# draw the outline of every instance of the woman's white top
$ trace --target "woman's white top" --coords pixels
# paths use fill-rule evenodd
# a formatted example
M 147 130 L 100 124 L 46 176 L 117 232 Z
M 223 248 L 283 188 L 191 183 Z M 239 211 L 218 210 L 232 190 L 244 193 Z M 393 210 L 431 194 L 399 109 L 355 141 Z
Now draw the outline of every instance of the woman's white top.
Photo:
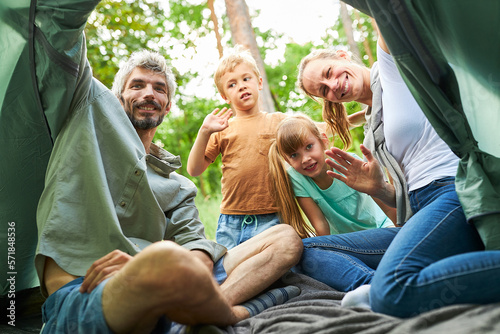
M 438 135 L 423 113 L 401 76 L 391 55 L 384 51 L 378 46 L 377 51 L 380 80 L 382 88 L 382 96 L 384 131 L 387 148 L 398 162 L 404 173 L 410 191 L 420 188 L 435 180 L 449 176 L 455 176 L 459 160 L 449 147 Z

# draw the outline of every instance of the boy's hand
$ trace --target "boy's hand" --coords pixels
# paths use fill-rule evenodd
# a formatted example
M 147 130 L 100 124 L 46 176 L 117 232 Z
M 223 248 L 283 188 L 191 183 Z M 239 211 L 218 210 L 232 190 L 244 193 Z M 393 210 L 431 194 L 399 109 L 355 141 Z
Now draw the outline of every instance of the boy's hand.
M 187 165 L 187 171 L 192 176 L 200 176 L 212 162 L 209 158 L 204 155 L 211 136 L 214 133 L 222 131 L 229 126 L 228 120 L 232 115 L 232 110 L 225 107 L 220 110 L 217 108 L 212 112 L 206 116 L 201 127 L 200 128 L 194 144 L 189 154 Z
M 232 115 L 232 110 L 225 107 L 221 110 L 218 108 L 214 109 L 214 111 L 206 116 L 203 122 L 201 129 L 206 131 L 211 134 L 211 133 L 218 132 L 222 131 L 228 127 L 228 123 L 229 119 Z

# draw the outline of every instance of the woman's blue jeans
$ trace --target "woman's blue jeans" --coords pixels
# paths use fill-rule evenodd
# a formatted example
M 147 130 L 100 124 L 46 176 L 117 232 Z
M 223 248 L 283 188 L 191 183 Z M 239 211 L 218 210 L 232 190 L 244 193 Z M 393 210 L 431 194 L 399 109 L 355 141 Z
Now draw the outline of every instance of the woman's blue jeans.
M 293 271 L 307 275 L 328 285 L 336 290 L 345 292 L 350 291 L 364 284 L 370 284 L 375 271 L 384 254 L 400 228 L 376 228 L 374 229 L 335 235 L 322 236 L 303 239 L 304 250 L 299 264 L 294 267 Z
M 343 267 L 337 267 L 339 255 L 338 251 L 325 253 L 324 249 L 321 257 L 331 260 L 319 269 L 324 277 L 331 275 L 331 279 L 352 280 L 351 282 L 336 282 L 332 287 L 346 287 L 340 291 L 347 291 L 363 284 L 371 284 L 370 303 L 374 311 L 401 317 L 409 317 L 433 309 L 452 304 L 475 303 L 482 304 L 496 302 L 500 302 L 500 251 L 486 251 L 475 228 L 467 223 L 455 190 L 454 178 L 444 178 L 410 193 L 411 206 L 414 214 L 396 234 L 391 242 L 387 231 L 396 230 L 389 228 L 377 229 L 336 236 L 328 236 L 338 248 L 346 245 L 345 238 L 349 239 L 349 253 L 341 252 L 342 256 L 348 257 L 356 264 L 350 266 L 343 260 Z M 309 252 L 308 244 L 311 240 L 304 239 L 305 253 Z M 390 243 L 384 254 L 383 245 Z M 375 248 L 369 245 L 374 242 Z M 304 260 L 311 255 L 306 254 Z M 368 253 L 374 251 L 373 256 Z

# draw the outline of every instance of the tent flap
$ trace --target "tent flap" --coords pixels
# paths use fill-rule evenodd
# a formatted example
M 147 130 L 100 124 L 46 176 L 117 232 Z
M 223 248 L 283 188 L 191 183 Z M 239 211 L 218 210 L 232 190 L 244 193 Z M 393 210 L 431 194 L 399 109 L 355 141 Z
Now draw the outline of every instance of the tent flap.
M 495 237 L 500 221 L 500 135 L 498 131 L 500 103 L 500 77 L 500 23 L 498 17 L 500 2 L 493 0 L 484 0 L 473 4 L 466 0 L 443 1 L 425 0 L 346 0 L 345 2 L 375 18 L 382 34 L 401 73 L 424 113 L 440 136 L 461 159 L 456 178 L 457 192 L 468 220 L 473 223 L 480 222 L 480 233 L 488 249 L 500 249 L 500 238 Z M 476 77 L 477 83 L 470 79 Z

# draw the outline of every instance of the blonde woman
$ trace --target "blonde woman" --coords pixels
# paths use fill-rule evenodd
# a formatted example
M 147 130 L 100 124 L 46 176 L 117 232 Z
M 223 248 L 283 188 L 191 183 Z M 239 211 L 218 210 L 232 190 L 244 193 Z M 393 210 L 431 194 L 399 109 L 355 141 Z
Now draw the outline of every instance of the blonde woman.
M 356 290 L 346 296 L 346 300 L 359 300 L 353 305 L 365 305 L 378 312 L 400 317 L 408 317 L 442 306 L 463 303 L 491 303 L 500 301 L 500 290 L 497 283 L 500 272 L 500 251 L 484 251 L 484 246 L 475 227 L 467 222 L 455 189 L 455 176 L 458 165 L 458 158 L 438 135 L 425 116 L 403 80 L 385 43 L 380 36 L 378 43 L 378 61 L 370 70 L 352 63 L 346 53 L 317 51 L 304 58 L 300 66 L 299 80 L 301 86 L 307 93 L 328 103 L 363 102 L 369 106 L 364 145 L 360 149 L 367 160 L 363 161 L 335 148 L 324 152 L 335 161 L 328 162 L 335 171 L 328 172 L 331 176 L 357 190 L 378 198 L 388 205 L 397 208 L 400 228 L 367 230 L 345 234 L 305 239 L 301 268 L 306 272 L 342 291 Z M 385 166 L 391 175 L 393 183 L 385 182 L 379 165 Z

